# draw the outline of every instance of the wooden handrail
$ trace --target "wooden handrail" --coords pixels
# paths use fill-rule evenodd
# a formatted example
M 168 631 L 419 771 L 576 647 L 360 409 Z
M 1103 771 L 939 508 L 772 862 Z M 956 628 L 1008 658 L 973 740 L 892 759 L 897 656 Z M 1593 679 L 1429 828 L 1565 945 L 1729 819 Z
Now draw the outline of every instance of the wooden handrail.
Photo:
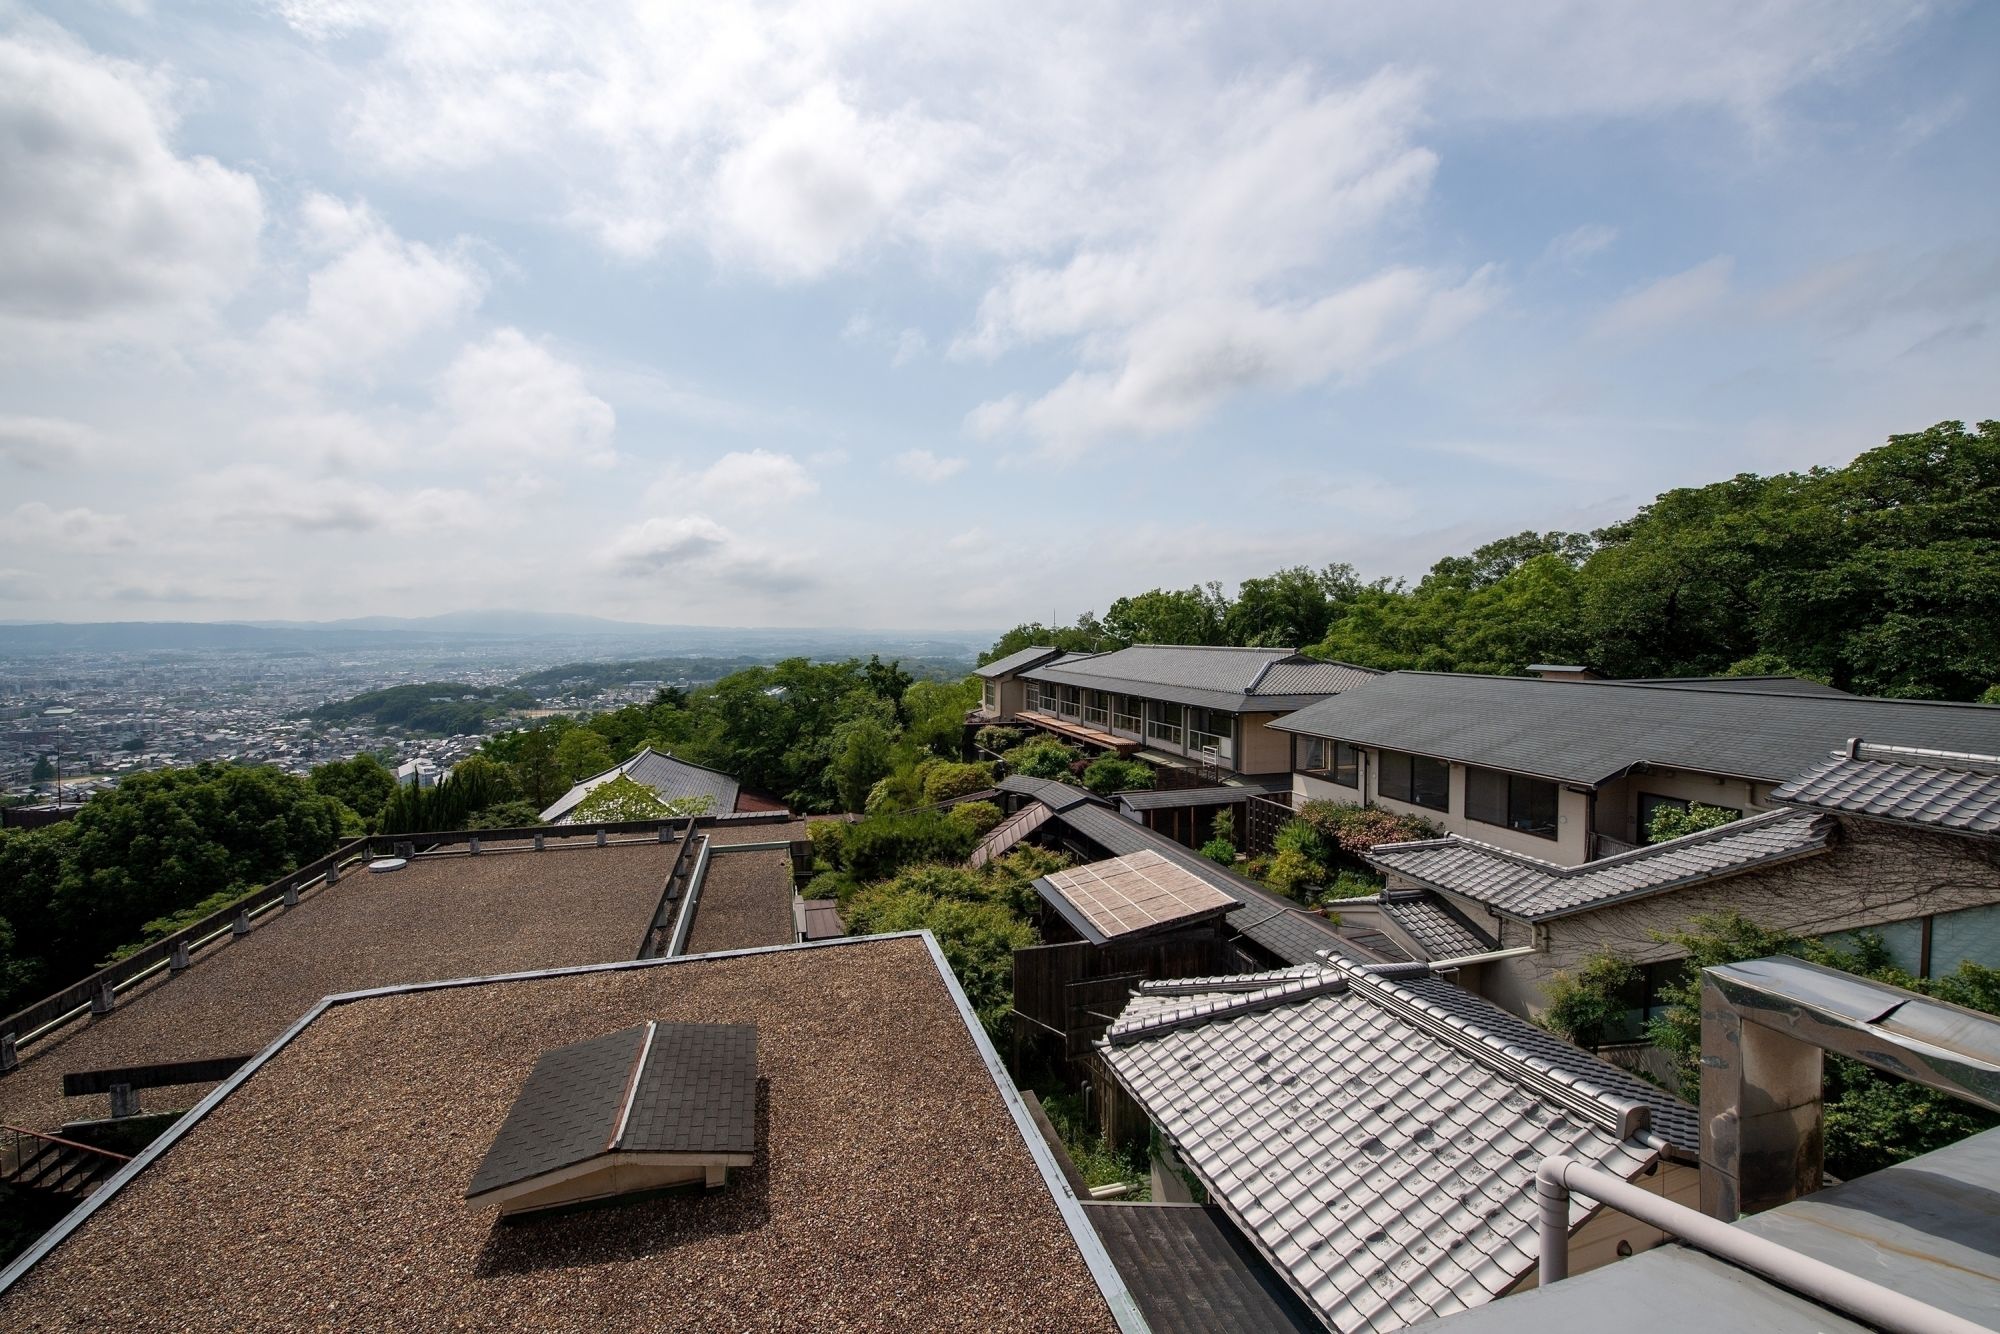
M 24 1136 L 110 1158 L 120 1162 L 129 1162 L 133 1157 L 97 1146 L 5 1123 L 0 1123 L 0 1132 L 8 1132 L 18 1136 Z

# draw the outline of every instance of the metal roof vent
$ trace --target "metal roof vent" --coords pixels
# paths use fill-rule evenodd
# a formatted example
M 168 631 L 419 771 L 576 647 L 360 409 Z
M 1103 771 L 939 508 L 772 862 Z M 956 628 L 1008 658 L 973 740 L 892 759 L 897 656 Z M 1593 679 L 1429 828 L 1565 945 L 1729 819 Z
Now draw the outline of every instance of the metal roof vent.
M 502 1216 L 692 1185 L 724 1186 L 728 1168 L 752 1164 L 756 1147 L 756 1025 L 649 1023 L 548 1051 L 537 1061 L 466 1192 L 468 1202 L 497 1206 Z
M 396 871 L 404 868 L 407 864 L 407 859 L 399 857 L 385 857 L 372 860 L 368 865 L 368 869 L 371 873 L 380 874 Z

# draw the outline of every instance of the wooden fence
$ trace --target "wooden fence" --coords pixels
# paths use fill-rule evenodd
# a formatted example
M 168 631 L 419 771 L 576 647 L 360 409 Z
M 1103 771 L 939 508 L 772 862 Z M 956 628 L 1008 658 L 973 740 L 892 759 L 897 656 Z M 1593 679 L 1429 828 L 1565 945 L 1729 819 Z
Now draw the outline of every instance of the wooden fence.
M 1071 1061 L 1084 1054 L 1109 1025 L 1138 981 L 1214 974 L 1228 971 L 1227 950 L 1220 933 L 1211 925 L 1202 930 L 1101 947 L 1080 941 L 1023 948 L 1014 953 L 1014 1012 L 1032 1024 L 1063 1037 L 1066 1055 Z

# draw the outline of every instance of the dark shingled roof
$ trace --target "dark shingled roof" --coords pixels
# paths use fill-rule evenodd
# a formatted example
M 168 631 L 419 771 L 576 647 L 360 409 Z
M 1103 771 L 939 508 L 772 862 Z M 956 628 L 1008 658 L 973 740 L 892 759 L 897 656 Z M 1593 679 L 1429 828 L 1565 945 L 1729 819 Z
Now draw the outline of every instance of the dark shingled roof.
M 755 1152 L 756 1026 L 751 1024 L 644 1024 L 548 1051 L 538 1060 L 467 1189 L 468 1199 L 611 1153 L 751 1154 Z
M 1030 646 L 976 668 L 973 674 L 986 679 L 996 679 L 1049 660 L 1057 656 L 1060 651 L 1054 647 L 1044 646 Z
M 1032 798 L 1058 813 L 1095 800 L 1088 792 L 1056 780 L 1038 778 L 1022 775 L 1008 775 L 997 782 L 996 787 L 1001 791 Z
M 1283 1282 L 1219 1208 L 1211 1205 L 1087 1203 L 1083 1206 L 1151 1329 L 1160 1334 L 1288 1334 L 1293 1331 L 1322 1331 L 1324 1326 Z
M 1372 669 L 1310 659 L 1287 649 L 1202 646 L 1137 645 L 1105 654 L 1069 656 L 1022 673 L 1023 679 L 1135 694 L 1150 698 L 1233 712 L 1289 711 L 1331 694 L 1373 682 L 1380 674 Z
M 1753 692 L 1733 689 L 1398 671 L 1373 681 L 1366 690 L 1319 701 L 1271 724 L 1279 730 L 1339 739 L 1584 785 L 1603 785 L 1641 763 L 1779 783 L 1822 762 L 1829 750 L 1859 735 L 1898 745 L 2000 753 L 2000 707 L 1820 694 Z
M 1764 675 L 1760 676 L 1705 676 L 1620 679 L 1607 684 L 1764 693 L 1830 695 L 1854 698 L 1851 693 L 1823 683 L 1800 677 Z
M 1917 750 L 1861 742 L 1813 768 L 1771 793 L 1772 800 L 1795 806 L 1986 837 L 2000 837 L 2000 756 Z
M 1115 794 L 1115 799 L 1126 812 L 1231 804 L 1278 792 L 1289 792 L 1292 776 L 1284 774 L 1247 778 L 1240 783 L 1186 788 L 1137 790 Z
M 1519 920 L 1543 921 L 1599 908 L 1611 903 L 1713 880 L 1826 851 L 1833 821 L 1809 812 L 1780 809 L 1577 866 L 1562 866 L 1457 835 L 1419 842 L 1379 845 L 1364 856 L 1376 867 L 1432 888 L 1449 891 Z

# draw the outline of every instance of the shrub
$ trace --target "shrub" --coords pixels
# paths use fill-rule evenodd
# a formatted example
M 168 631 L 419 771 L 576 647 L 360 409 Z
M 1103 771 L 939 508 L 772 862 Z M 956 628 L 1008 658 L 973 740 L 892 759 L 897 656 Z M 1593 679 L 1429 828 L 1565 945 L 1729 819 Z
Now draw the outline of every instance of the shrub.
M 970 793 L 990 788 L 994 781 L 993 766 L 989 763 L 955 763 L 946 762 L 933 765 L 927 769 L 923 782 L 923 802 L 928 805 L 942 803 Z
M 928 867 L 855 893 L 843 917 L 853 935 L 927 929 L 933 932 L 951 968 L 990 1034 L 1000 1033 L 1011 1007 L 1013 951 L 1039 943 L 1035 930 L 1004 903 L 988 899 L 959 897 L 958 893 L 982 882 L 982 876 L 945 867 Z
M 1031 777 L 1051 779 L 1069 778 L 1071 766 L 1080 756 L 1079 750 L 1052 738 L 1040 737 L 1026 742 L 1007 751 L 1002 757 L 1011 772 Z
M 997 755 L 1008 751 L 1021 743 L 1025 734 L 1021 729 L 999 725 L 986 725 L 977 730 L 974 737 L 975 746 L 980 750 Z
M 815 865 L 823 869 L 841 869 L 844 865 L 843 849 L 848 826 L 847 822 L 832 820 L 820 820 L 807 823 L 806 833 L 815 853 Z
M 1217 811 L 1211 823 L 1211 838 L 1229 841 L 1233 844 L 1236 836 L 1234 814 L 1232 809 L 1225 807 Z
M 1322 897 L 1323 901 L 1339 900 L 1373 896 L 1379 894 L 1384 886 L 1383 879 L 1366 873 L 1342 869 L 1327 887 Z
M 845 837 L 843 855 L 846 869 L 860 879 L 870 881 L 887 878 L 903 868 L 922 862 L 959 863 L 969 854 L 976 840 L 969 828 L 936 811 L 876 815 L 850 826 Z
M 1304 900 L 1303 892 L 1309 883 L 1324 878 L 1323 870 L 1298 851 L 1281 851 L 1273 857 L 1264 879 L 1271 888 L 1287 896 Z
M 1739 819 L 1741 812 L 1717 806 L 1693 803 L 1684 808 L 1665 804 L 1654 809 L 1645 832 L 1646 843 L 1658 843 L 1721 826 Z
M 1119 791 L 1151 789 L 1156 781 L 1153 769 L 1143 762 L 1122 759 L 1115 755 L 1107 753 L 1096 758 L 1085 767 L 1081 776 L 1084 786 L 1093 793 L 1104 797 Z
M 835 870 L 823 870 L 814 876 L 801 891 L 801 897 L 811 899 L 833 899 L 839 903 L 843 912 L 847 904 L 864 886 L 847 872 Z
M 1199 851 L 1203 855 L 1225 866 L 1234 866 L 1236 851 L 1234 844 L 1227 838 L 1217 837 L 1206 842 Z
M 1306 802 L 1299 810 L 1298 819 L 1312 828 L 1330 848 L 1351 857 L 1359 857 L 1380 844 L 1416 841 L 1438 837 L 1441 831 L 1429 822 L 1413 816 L 1396 814 L 1380 808 L 1319 799 Z
M 953 823 L 965 826 L 976 840 L 982 838 L 1002 821 L 1003 816 L 1000 808 L 992 802 L 984 801 L 963 802 L 949 810 L 948 817 Z
M 467 828 L 477 830 L 533 827 L 541 824 L 540 811 L 531 803 L 518 798 L 493 804 L 473 814 Z
M 1281 827 L 1274 839 L 1274 852 L 1278 854 L 1295 853 L 1319 868 L 1323 875 L 1327 872 L 1330 851 L 1327 843 L 1312 825 L 1301 819 L 1293 819 Z
M 1541 1025 L 1583 1047 L 1596 1048 L 1618 1034 L 1627 1008 L 1623 999 L 1640 980 L 1639 970 L 1630 962 L 1603 950 L 1586 958 L 1576 969 L 1557 971 L 1546 986 L 1547 1006 L 1538 1019 Z

